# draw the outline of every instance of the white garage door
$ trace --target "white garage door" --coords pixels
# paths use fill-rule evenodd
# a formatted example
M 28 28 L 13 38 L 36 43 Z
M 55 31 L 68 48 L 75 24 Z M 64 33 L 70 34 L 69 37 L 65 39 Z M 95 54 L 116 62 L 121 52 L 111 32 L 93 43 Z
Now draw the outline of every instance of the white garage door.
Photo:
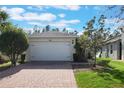
M 31 53 L 30 57 L 31 61 L 72 61 L 72 56 L 71 49 L 70 45 L 71 46 L 69 42 L 36 42 L 38 43 L 34 42 L 36 43 L 30 45 L 30 55 Z

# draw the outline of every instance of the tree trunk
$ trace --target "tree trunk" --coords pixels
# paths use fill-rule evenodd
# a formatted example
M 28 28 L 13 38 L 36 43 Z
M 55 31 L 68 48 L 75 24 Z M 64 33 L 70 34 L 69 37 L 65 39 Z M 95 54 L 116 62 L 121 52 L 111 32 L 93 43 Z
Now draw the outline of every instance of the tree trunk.
M 16 66 L 16 61 L 14 60 L 13 62 L 13 66 Z
M 12 66 L 16 66 L 16 61 L 13 59 L 11 59 Z
M 94 57 L 94 62 L 93 67 L 96 67 L 96 48 L 95 46 L 94 51 L 95 57 L 94 55 L 95 59 Z
M 16 59 L 14 54 L 13 54 L 11 59 L 12 63 L 12 66 L 16 66 Z

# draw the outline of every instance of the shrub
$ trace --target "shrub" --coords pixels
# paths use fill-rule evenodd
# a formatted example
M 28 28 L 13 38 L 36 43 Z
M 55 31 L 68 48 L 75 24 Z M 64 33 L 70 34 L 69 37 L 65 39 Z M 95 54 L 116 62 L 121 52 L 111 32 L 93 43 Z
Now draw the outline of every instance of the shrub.
M 109 58 L 98 58 L 96 59 L 97 65 L 104 66 L 108 66 L 109 62 L 113 59 Z
M 1 54 L 0 57 L 0 64 L 3 64 L 4 63 L 4 59 L 3 61 Z
M 0 55 L 0 64 L 6 63 L 10 61 L 9 59 L 1 54 Z

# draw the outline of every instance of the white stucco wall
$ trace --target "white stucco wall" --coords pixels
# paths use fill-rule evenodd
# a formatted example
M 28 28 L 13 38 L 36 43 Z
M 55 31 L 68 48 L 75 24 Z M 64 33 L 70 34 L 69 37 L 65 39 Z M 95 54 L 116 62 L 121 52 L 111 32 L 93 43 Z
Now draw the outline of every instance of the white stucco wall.
M 117 60 L 119 55 L 119 50 L 118 52 L 119 44 L 120 40 L 113 42 L 107 44 L 102 47 L 102 57 L 106 57 L 107 53 L 107 47 L 108 45 L 109 52 L 108 53 L 108 57 L 113 58 L 111 59 Z M 111 46 L 112 45 L 113 51 L 112 55 L 110 51 L 111 51 Z
M 106 46 L 103 46 L 102 48 L 102 52 L 101 57 L 105 58 L 106 56 Z

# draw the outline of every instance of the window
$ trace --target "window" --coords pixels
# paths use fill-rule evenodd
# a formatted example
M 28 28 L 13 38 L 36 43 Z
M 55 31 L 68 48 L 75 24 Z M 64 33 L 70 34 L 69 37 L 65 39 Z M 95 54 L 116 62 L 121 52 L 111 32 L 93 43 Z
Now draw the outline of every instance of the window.
M 110 49 L 110 54 L 114 53 L 113 52 L 113 46 L 111 44 Z

